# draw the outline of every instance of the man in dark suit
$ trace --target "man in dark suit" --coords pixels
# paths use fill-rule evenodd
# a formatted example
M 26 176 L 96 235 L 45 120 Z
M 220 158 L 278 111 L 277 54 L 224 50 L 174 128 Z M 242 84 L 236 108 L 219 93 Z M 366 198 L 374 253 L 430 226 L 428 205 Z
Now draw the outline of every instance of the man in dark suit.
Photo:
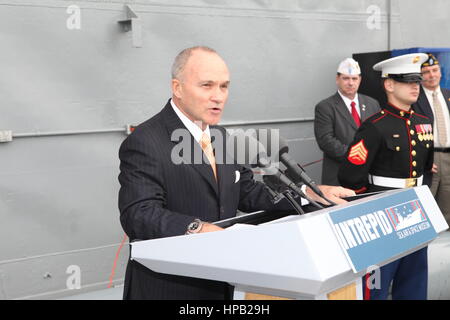
M 348 58 L 341 62 L 338 68 L 336 79 L 338 90 L 335 94 L 320 102 L 316 105 L 315 110 L 314 129 L 316 140 L 324 155 L 322 167 L 322 183 L 328 185 L 339 185 L 337 176 L 340 164 L 343 160 L 347 151 L 349 145 L 352 141 L 356 131 L 362 122 L 372 115 L 380 110 L 379 103 L 374 99 L 365 95 L 358 93 L 359 86 L 361 82 L 361 73 L 359 65 L 355 60 Z
M 434 138 L 434 163 L 432 172 L 427 172 L 424 177 L 424 183 L 430 186 L 431 191 L 435 198 L 448 223 L 450 224 L 450 114 L 450 90 L 440 87 L 441 76 L 441 70 L 439 62 L 432 54 L 428 54 L 428 60 L 423 64 L 421 69 L 423 78 L 421 90 L 418 101 L 412 106 L 417 112 L 425 115 L 429 118 L 433 124 Z
M 244 212 L 277 209 L 272 203 L 264 185 L 254 180 L 251 170 L 241 165 L 216 160 L 220 149 L 217 145 L 214 152 L 209 141 L 212 134 L 225 136 L 225 130 L 217 126 L 228 97 L 229 73 L 226 64 L 214 50 L 206 47 L 196 47 L 183 50 L 176 58 L 172 68 L 172 98 L 160 113 L 138 126 L 135 130 L 122 144 L 119 153 L 121 162 L 119 179 L 121 186 L 119 197 L 120 221 L 131 241 L 150 239 L 223 230 L 210 222 L 235 216 L 238 209 Z M 226 299 L 232 297 L 232 289 L 227 283 L 157 273 L 130 259 L 125 276 L 124 299 Z M 336 202 L 344 202 L 340 197 L 355 195 L 352 191 L 338 187 L 320 186 L 329 199 Z M 192 155 L 204 154 L 200 162 L 192 160 Z M 306 189 L 307 193 L 318 201 L 324 202 Z M 179 255 L 190 254 L 180 249 Z M 189 147 L 180 150 L 180 143 Z

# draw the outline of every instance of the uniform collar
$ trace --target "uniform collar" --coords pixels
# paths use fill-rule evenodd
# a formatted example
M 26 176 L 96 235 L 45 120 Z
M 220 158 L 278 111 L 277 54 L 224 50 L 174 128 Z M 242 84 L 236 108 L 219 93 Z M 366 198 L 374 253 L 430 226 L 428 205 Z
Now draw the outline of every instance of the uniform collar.
M 385 110 L 397 116 L 407 119 L 411 118 L 410 117 L 414 112 L 411 107 L 410 110 L 411 111 L 406 111 L 402 109 L 401 109 L 394 105 L 388 102 L 385 108 Z

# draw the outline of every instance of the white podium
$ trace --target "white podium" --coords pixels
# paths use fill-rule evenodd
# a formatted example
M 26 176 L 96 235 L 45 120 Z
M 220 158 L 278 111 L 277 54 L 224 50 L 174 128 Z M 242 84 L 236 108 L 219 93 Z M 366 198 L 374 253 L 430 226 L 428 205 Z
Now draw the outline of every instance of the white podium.
M 356 282 L 356 288 L 360 288 L 360 280 L 367 270 L 356 271 L 330 218 L 330 214 L 346 208 L 356 211 L 369 203 L 381 202 L 405 191 L 395 190 L 300 216 L 296 215 L 286 217 L 256 226 L 248 225 L 236 225 L 223 231 L 165 238 L 136 242 L 131 244 L 131 258 L 156 272 L 215 280 L 227 282 L 235 286 L 236 290 L 296 299 L 328 299 L 330 293 Z M 423 186 L 413 189 L 421 204 L 431 226 L 437 234 L 446 230 L 448 226 L 428 188 Z M 433 239 L 429 239 L 414 247 L 378 261 L 376 265 L 381 266 L 402 257 L 427 245 Z M 361 290 L 357 290 L 356 298 L 362 299 Z M 382 235 L 380 227 L 378 234 Z

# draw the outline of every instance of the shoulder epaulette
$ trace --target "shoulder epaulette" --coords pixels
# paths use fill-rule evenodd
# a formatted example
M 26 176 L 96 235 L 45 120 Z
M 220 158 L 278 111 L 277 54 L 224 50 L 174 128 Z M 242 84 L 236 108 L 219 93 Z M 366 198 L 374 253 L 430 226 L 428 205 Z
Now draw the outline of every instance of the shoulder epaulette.
M 380 111 L 380 112 L 374 115 L 370 118 L 370 120 L 372 123 L 376 123 L 377 122 L 386 116 L 386 113 L 384 111 Z
M 416 112 L 413 114 L 415 115 L 422 118 L 428 119 L 430 118 L 426 116 L 418 113 Z

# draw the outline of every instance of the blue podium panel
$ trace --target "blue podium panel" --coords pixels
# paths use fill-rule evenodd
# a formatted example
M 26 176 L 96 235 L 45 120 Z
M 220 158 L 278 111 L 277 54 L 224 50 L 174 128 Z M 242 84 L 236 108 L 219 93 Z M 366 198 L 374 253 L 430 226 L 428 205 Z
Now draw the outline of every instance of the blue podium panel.
M 334 211 L 329 213 L 330 220 L 341 246 L 345 251 L 355 273 L 360 272 L 409 250 L 419 248 L 437 237 L 437 233 L 424 206 L 413 188 L 372 201 Z

